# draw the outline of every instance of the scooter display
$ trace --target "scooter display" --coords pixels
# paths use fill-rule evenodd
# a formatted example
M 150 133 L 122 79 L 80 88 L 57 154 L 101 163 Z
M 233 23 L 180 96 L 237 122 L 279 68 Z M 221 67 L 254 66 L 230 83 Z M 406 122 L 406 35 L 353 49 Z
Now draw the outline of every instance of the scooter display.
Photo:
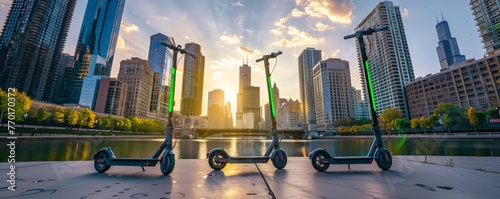
M 287 157 L 286 155 L 279 146 L 279 142 L 276 125 L 276 111 L 273 97 L 271 79 L 271 75 L 269 69 L 269 59 L 274 58 L 283 53 L 280 51 L 267 55 L 265 55 L 261 58 L 256 60 L 256 62 L 264 61 L 267 84 L 268 96 L 269 100 L 272 124 L 272 130 L 271 128 L 272 137 L 272 141 L 263 156 L 245 156 L 233 157 L 229 156 L 227 152 L 222 148 L 215 148 L 208 152 L 206 156 L 209 164 L 212 169 L 217 170 L 223 169 L 227 163 L 267 163 L 270 158 L 274 166 L 278 169 L 282 169 L 286 166 L 287 162 Z
M 378 119 L 375 99 L 374 96 L 372 80 L 370 74 L 370 69 L 364 43 L 363 36 L 372 34 L 380 31 L 384 31 L 390 29 L 386 26 L 383 27 L 371 28 L 360 30 L 353 34 L 345 36 L 344 39 L 348 39 L 356 37 L 359 44 L 363 67 L 365 81 L 367 85 L 367 90 L 370 97 L 368 98 L 370 105 L 372 120 L 372 127 L 374 139 L 368 152 L 367 156 L 343 157 L 334 157 L 329 154 L 326 149 L 320 148 L 313 150 L 309 155 L 312 165 L 316 170 L 322 172 L 328 169 L 330 164 L 371 164 L 375 160 L 379 168 L 387 171 L 392 165 L 392 158 L 390 152 L 384 148 L 383 142 L 380 133 L 380 129 L 377 118 Z
M 112 165 L 129 166 L 141 166 L 144 172 L 144 166 L 155 167 L 158 162 L 160 162 L 160 169 L 163 174 L 166 175 L 170 174 L 173 170 L 175 165 L 175 155 L 172 150 L 172 138 L 174 127 L 172 117 L 173 112 L 175 88 L 177 64 L 177 55 L 180 51 L 181 54 L 186 54 L 194 58 L 196 58 L 195 54 L 188 52 L 179 45 L 176 46 L 174 40 L 170 38 L 169 43 L 163 42 L 160 43 L 173 51 L 173 65 L 171 71 L 171 75 L 170 94 L 168 108 L 168 123 L 166 127 L 166 138 L 151 158 L 117 158 L 110 147 L 100 149 L 94 156 L 94 166 L 96 171 L 100 173 L 105 173 Z M 163 151 L 163 154 L 159 160 L 158 158 Z

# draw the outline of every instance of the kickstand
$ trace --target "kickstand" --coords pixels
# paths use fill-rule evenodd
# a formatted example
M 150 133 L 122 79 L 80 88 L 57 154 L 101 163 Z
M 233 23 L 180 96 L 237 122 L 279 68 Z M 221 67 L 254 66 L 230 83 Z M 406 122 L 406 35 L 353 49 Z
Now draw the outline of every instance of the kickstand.
M 143 166 L 142 165 L 141 167 L 144 172 L 145 170 Z

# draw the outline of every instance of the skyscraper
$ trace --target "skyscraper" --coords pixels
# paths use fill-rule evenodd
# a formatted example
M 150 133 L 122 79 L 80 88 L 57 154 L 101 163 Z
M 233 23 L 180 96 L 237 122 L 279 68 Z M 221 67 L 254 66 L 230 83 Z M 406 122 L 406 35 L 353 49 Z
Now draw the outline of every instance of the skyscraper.
M 298 59 L 299 74 L 300 92 L 301 101 L 303 109 L 302 113 L 304 121 L 304 126 L 305 130 L 310 131 L 316 131 L 316 118 L 314 94 L 313 77 L 313 68 L 321 59 L 321 50 L 316 50 L 313 48 L 307 48 L 303 50 Z
M 275 107 L 276 111 L 280 106 L 281 105 L 280 101 L 280 97 L 279 90 L 275 82 L 272 89 L 272 90 L 274 102 Z
M 0 87 L 4 89 L 14 87 L 24 92 L 33 99 L 38 100 L 50 101 L 51 102 L 57 100 L 55 89 L 56 84 L 59 73 L 59 64 L 75 6 L 77 0 L 18 0 L 13 1 L 5 22 L 0 39 Z
M 499 19 L 500 2 L 497 0 L 471 0 L 470 3 L 471 9 L 475 18 L 476 24 L 478 26 L 478 30 L 482 39 L 484 49 L 487 55 L 492 55 L 496 51 L 500 49 L 500 17 Z
M 132 57 L 131 59 L 120 61 L 120 69 L 117 80 L 127 84 L 127 91 L 125 107 L 124 112 L 124 117 L 133 116 L 148 117 L 148 115 L 151 99 L 150 97 L 153 83 L 153 79 L 154 73 L 152 69 L 147 61 L 136 57 Z
M 81 104 L 86 106 L 93 107 L 95 102 L 95 97 L 97 94 L 97 84 L 94 84 L 102 77 L 109 77 L 113 61 L 115 51 L 116 43 L 118 37 L 125 0 L 89 0 L 85 12 L 75 52 L 75 64 L 70 82 L 65 83 L 66 87 L 62 94 L 62 103 L 75 104 Z M 87 100 L 93 96 L 94 100 Z
M 329 128 L 336 120 L 354 117 L 354 103 L 355 99 L 353 95 L 350 76 L 349 63 L 343 60 L 334 58 L 332 58 L 321 61 L 314 66 L 313 71 L 313 76 L 315 101 L 317 125 L 317 129 L 320 131 L 327 131 Z
M 184 56 L 183 81 L 182 87 L 181 102 L 181 111 L 182 115 L 197 116 L 201 115 L 204 77 L 204 72 L 205 58 L 202 54 L 200 45 L 195 43 L 188 43 L 184 46 L 186 51 L 194 53 L 196 55 L 196 59 L 190 56 Z
M 213 128 L 217 129 L 226 128 L 228 113 L 225 106 L 224 105 L 224 91 L 220 89 L 215 89 L 209 92 L 208 93 L 208 109 L 207 107 L 208 124 L 209 128 Z
M 443 21 L 439 22 L 436 26 L 437 33 L 439 41 L 438 46 L 436 48 L 441 67 L 441 69 L 445 69 L 452 65 L 462 62 L 466 60 L 465 56 L 460 54 L 460 52 L 456 38 L 452 38 L 448 22 L 443 19 Z
M 405 91 L 405 85 L 414 80 L 414 74 L 404 28 L 400 12 L 399 6 L 394 6 L 392 2 L 388 1 L 384 1 L 379 3 L 375 8 L 355 29 L 355 31 L 380 26 L 388 26 L 389 30 L 375 33 L 372 35 L 364 37 L 365 44 L 367 52 L 371 81 L 373 85 L 374 99 L 377 109 L 377 113 L 381 114 L 385 108 L 397 108 L 401 110 L 404 117 L 409 119 L 409 114 Z M 358 52 L 358 58 L 364 95 L 366 100 L 368 95 L 363 70 L 359 49 L 359 45 L 356 41 Z
M 101 78 L 97 97 L 96 101 L 95 112 L 101 113 L 105 113 L 120 116 L 124 116 L 124 110 L 126 101 L 127 89 L 127 84 L 114 78 Z
M 150 111 L 156 113 L 158 119 L 167 119 L 168 107 L 169 92 L 170 78 L 170 71 L 172 67 L 173 60 L 172 53 L 167 47 L 161 44 L 161 42 L 167 42 L 168 44 L 169 37 L 160 33 L 150 36 L 150 46 L 149 51 L 148 62 L 153 69 L 155 73 L 154 78 L 151 99 Z

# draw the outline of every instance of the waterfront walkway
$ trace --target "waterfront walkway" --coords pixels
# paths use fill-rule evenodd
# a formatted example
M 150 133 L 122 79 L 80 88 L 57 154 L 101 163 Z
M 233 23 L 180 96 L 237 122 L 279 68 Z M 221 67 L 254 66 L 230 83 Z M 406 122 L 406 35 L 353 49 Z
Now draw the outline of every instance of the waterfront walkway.
M 0 198 L 75 198 L 79 199 L 102 198 L 274 198 L 344 198 L 497 198 L 500 191 L 500 157 L 461 157 L 425 156 L 395 156 L 392 168 L 388 171 L 381 171 L 375 164 L 367 165 L 350 165 L 350 171 L 346 165 L 331 165 L 326 172 L 318 172 L 312 168 L 311 163 L 307 158 L 289 158 L 287 166 L 282 170 L 276 170 L 270 162 L 266 164 L 228 164 L 222 171 L 212 171 L 205 159 L 185 159 L 177 160 L 175 170 L 168 176 L 162 176 L 158 165 L 154 168 L 147 168 L 144 173 L 140 167 L 113 166 L 103 175 L 94 170 L 92 161 L 46 162 L 26 162 L 16 163 L 16 192 L 8 190 L 6 181 L 2 180 L 0 187 Z M 0 171 L 7 179 L 10 163 L 0 163 Z

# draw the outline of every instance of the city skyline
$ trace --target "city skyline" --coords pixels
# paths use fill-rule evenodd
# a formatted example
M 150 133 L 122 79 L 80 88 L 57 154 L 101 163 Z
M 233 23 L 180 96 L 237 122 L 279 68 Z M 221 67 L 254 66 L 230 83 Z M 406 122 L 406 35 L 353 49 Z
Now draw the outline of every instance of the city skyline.
M 176 39 L 177 44 L 196 42 L 203 46 L 207 61 L 203 99 L 206 99 L 207 91 L 219 88 L 225 90 L 227 101 L 231 101 L 233 113 L 236 109 L 236 95 L 238 88 L 238 68 L 243 61 L 244 52 L 249 51 L 249 64 L 252 68 L 254 86 L 265 86 L 263 66 L 254 62 L 255 58 L 271 52 L 280 50 L 285 53 L 280 58 L 272 76 L 273 82 L 284 89 L 279 91 L 284 98 L 300 99 L 298 82 L 297 55 L 308 46 L 324 51 L 323 59 L 336 57 L 349 61 L 353 85 L 357 90 L 361 88 L 354 41 L 350 40 L 344 41 L 342 36 L 354 33 L 354 28 L 380 1 L 366 2 L 356 1 L 277 1 L 267 5 L 252 3 L 248 1 L 221 1 L 199 2 L 196 7 L 192 1 L 160 1 L 170 9 L 165 13 L 159 1 L 151 1 L 147 4 L 128 0 L 125 6 L 117 49 L 111 77 L 116 77 L 119 61 L 135 57 L 147 58 L 149 36 L 160 32 Z M 439 61 L 435 52 L 437 37 L 435 33 L 435 15 L 440 15 L 442 8 L 455 12 L 442 11 L 450 25 L 453 36 L 457 38 L 463 54 L 469 58 L 480 58 L 485 54 L 470 8 L 469 1 L 461 0 L 449 5 L 446 0 L 441 1 L 393 1 L 395 5 L 400 6 L 416 77 L 439 72 Z M 78 1 L 64 52 L 72 54 L 75 47 L 85 8 L 86 2 Z M 0 0 L 1 21 L 5 21 L 5 17 L 12 1 Z M 180 89 L 176 89 L 176 110 L 180 110 Z M 268 100 L 265 92 L 261 91 L 261 104 L 265 104 Z M 202 115 L 206 115 L 207 100 L 203 100 Z M 333 11 L 340 7 L 338 12 L 324 12 L 320 8 Z M 200 21 L 192 16 L 206 16 Z M 330 2 L 330 7 L 320 2 Z M 135 10 L 148 10 L 141 13 Z M 332 4 L 338 2 L 345 4 Z

